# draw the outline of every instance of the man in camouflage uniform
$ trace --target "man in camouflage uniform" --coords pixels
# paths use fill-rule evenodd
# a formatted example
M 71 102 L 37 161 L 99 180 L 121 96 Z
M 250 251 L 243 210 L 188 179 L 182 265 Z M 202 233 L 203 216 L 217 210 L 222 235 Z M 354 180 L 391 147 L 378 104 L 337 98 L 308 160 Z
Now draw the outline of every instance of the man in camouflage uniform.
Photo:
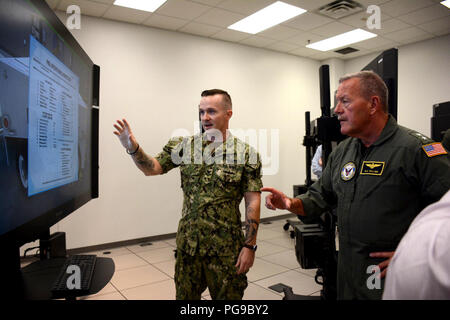
M 228 130 L 228 124 L 232 114 L 232 106 L 231 99 L 227 92 L 217 89 L 203 91 L 199 107 L 201 121 L 205 132 L 196 136 L 172 138 L 155 158 L 146 155 L 137 142 L 126 120 L 120 121 L 115 125 L 117 135 L 137 166 L 147 175 L 163 174 L 179 166 L 181 173 L 181 185 L 184 195 L 182 214 L 177 233 L 177 256 L 175 270 L 176 298 L 194 300 L 201 298 L 201 293 L 208 287 L 212 299 L 242 300 L 247 283 L 246 273 L 253 264 L 255 256 L 257 232 L 260 214 L 261 162 L 257 153 L 248 145 L 230 134 Z M 241 216 L 238 205 L 245 198 L 246 215 L 245 220 L 246 231 L 245 238 L 241 226 Z
M 387 111 L 387 89 L 382 79 L 370 70 L 341 78 L 337 94 L 338 103 L 335 110 L 341 125 L 341 132 L 351 137 L 341 142 L 329 157 L 321 178 L 309 188 L 308 192 L 295 198 L 288 198 L 281 192 L 272 188 L 261 189 L 272 193 L 266 197 L 266 206 L 270 209 L 285 209 L 302 216 L 317 216 L 324 212 L 337 207 L 339 231 L 339 248 L 337 286 L 338 299 L 380 299 L 384 285 L 384 277 L 389 263 L 400 240 L 417 214 L 427 205 L 440 199 L 450 189 L 450 165 L 447 153 L 440 143 L 436 143 L 415 131 L 399 126 L 395 120 Z M 376 279 L 370 272 L 377 265 L 382 281 Z

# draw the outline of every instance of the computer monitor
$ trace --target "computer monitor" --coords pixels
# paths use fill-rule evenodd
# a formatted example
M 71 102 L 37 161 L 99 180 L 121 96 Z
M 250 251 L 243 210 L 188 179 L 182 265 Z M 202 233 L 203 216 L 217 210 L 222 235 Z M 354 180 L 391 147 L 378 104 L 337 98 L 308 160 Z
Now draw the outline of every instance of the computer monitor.
M 44 0 L 0 0 L 0 254 L 2 258 L 1 269 L 16 269 L 20 246 L 37 239 L 49 232 L 50 227 L 98 195 L 98 107 L 98 86 L 100 68 L 96 66 Z
M 397 120 L 397 110 L 398 93 L 397 89 L 398 83 L 398 49 L 393 48 L 383 52 L 374 59 L 361 70 L 371 70 L 378 74 L 382 78 L 386 84 L 388 88 L 389 93 L 388 100 L 388 110 L 391 115 Z

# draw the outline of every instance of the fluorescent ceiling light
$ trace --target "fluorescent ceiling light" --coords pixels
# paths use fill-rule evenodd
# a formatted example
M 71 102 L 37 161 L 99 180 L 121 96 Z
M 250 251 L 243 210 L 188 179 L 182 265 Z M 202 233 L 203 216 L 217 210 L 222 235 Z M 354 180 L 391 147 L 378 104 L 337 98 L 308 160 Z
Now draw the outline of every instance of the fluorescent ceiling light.
M 292 18 L 307 11 L 303 9 L 280 1 L 278 1 L 270 5 L 239 21 L 229 26 L 228 29 L 235 30 L 252 34 L 255 34 Z
M 450 0 L 446 0 L 441 2 L 440 3 L 448 8 L 450 8 Z
M 126 7 L 143 11 L 153 12 L 168 0 L 115 0 L 114 5 Z
M 354 30 L 326 39 L 307 45 L 305 46 L 312 49 L 323 51 L 326 51 L 341 47 L 358 42 L 372 38 L 378 36 L 375 34 L 358 28 Z

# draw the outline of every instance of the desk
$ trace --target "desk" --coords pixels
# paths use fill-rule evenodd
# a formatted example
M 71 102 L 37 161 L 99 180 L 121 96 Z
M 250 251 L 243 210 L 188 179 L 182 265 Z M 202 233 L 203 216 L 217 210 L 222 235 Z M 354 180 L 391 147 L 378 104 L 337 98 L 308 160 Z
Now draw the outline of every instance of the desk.
M 21 269 L 23 288 L 23 297 L 28 300 L 47 300 L 57 298 L 75 299 L 78 296 L 74 295 L 65 297 L 54 297 L 51 292 L 51 288 L 58 275 L 60 270 L 66 259 L 64 258 L 56 258 L 52 259 L 37 261 Z M 97 257 L 96 264 L 92 278 L 90 291 L 87 295 L 96 294 L 108 284 L 114 274 L 115 268 L 114 261 L 110 258 Z

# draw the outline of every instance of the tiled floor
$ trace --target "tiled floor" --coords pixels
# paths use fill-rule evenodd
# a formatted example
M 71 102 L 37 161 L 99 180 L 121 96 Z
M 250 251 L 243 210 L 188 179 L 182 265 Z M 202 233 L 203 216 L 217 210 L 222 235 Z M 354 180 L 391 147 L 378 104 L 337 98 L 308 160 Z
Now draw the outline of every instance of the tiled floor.
M 138 245 L 109 249 L 110 254 L 106 255 L 102 252 L 89 252 L 101 257 L 109 257 L 113 259 L 115 264 L 115 273 L 109 284 L 98 294 L 81 298 L 92 300 L 138 300 L 159 299 L 168 300 L 175 299 L 174 273 L 175 259 L 174 255 L 175 239 L 155 242 L 151 245 L 142 247 Z M 274 284 L 283 283 L 293 288 L 294 293 L 305 295 L 318 295 L 322 287 L 314 282 L 315 270 L 307 270 L 301 269 L 295 255 L 294 240 L 290 238 L 289 232 L 283 230 L 286 219 L 274 221 L 270 224 L 261 224 L 258 233 L 258 248 L 254 265 L 247 274 L 249 284 L 244 295 L 244 300 L 281 300 L 284 295 L 268 288 Z M 202 299 L 211 299 L 207 289 L 202 295 Z

